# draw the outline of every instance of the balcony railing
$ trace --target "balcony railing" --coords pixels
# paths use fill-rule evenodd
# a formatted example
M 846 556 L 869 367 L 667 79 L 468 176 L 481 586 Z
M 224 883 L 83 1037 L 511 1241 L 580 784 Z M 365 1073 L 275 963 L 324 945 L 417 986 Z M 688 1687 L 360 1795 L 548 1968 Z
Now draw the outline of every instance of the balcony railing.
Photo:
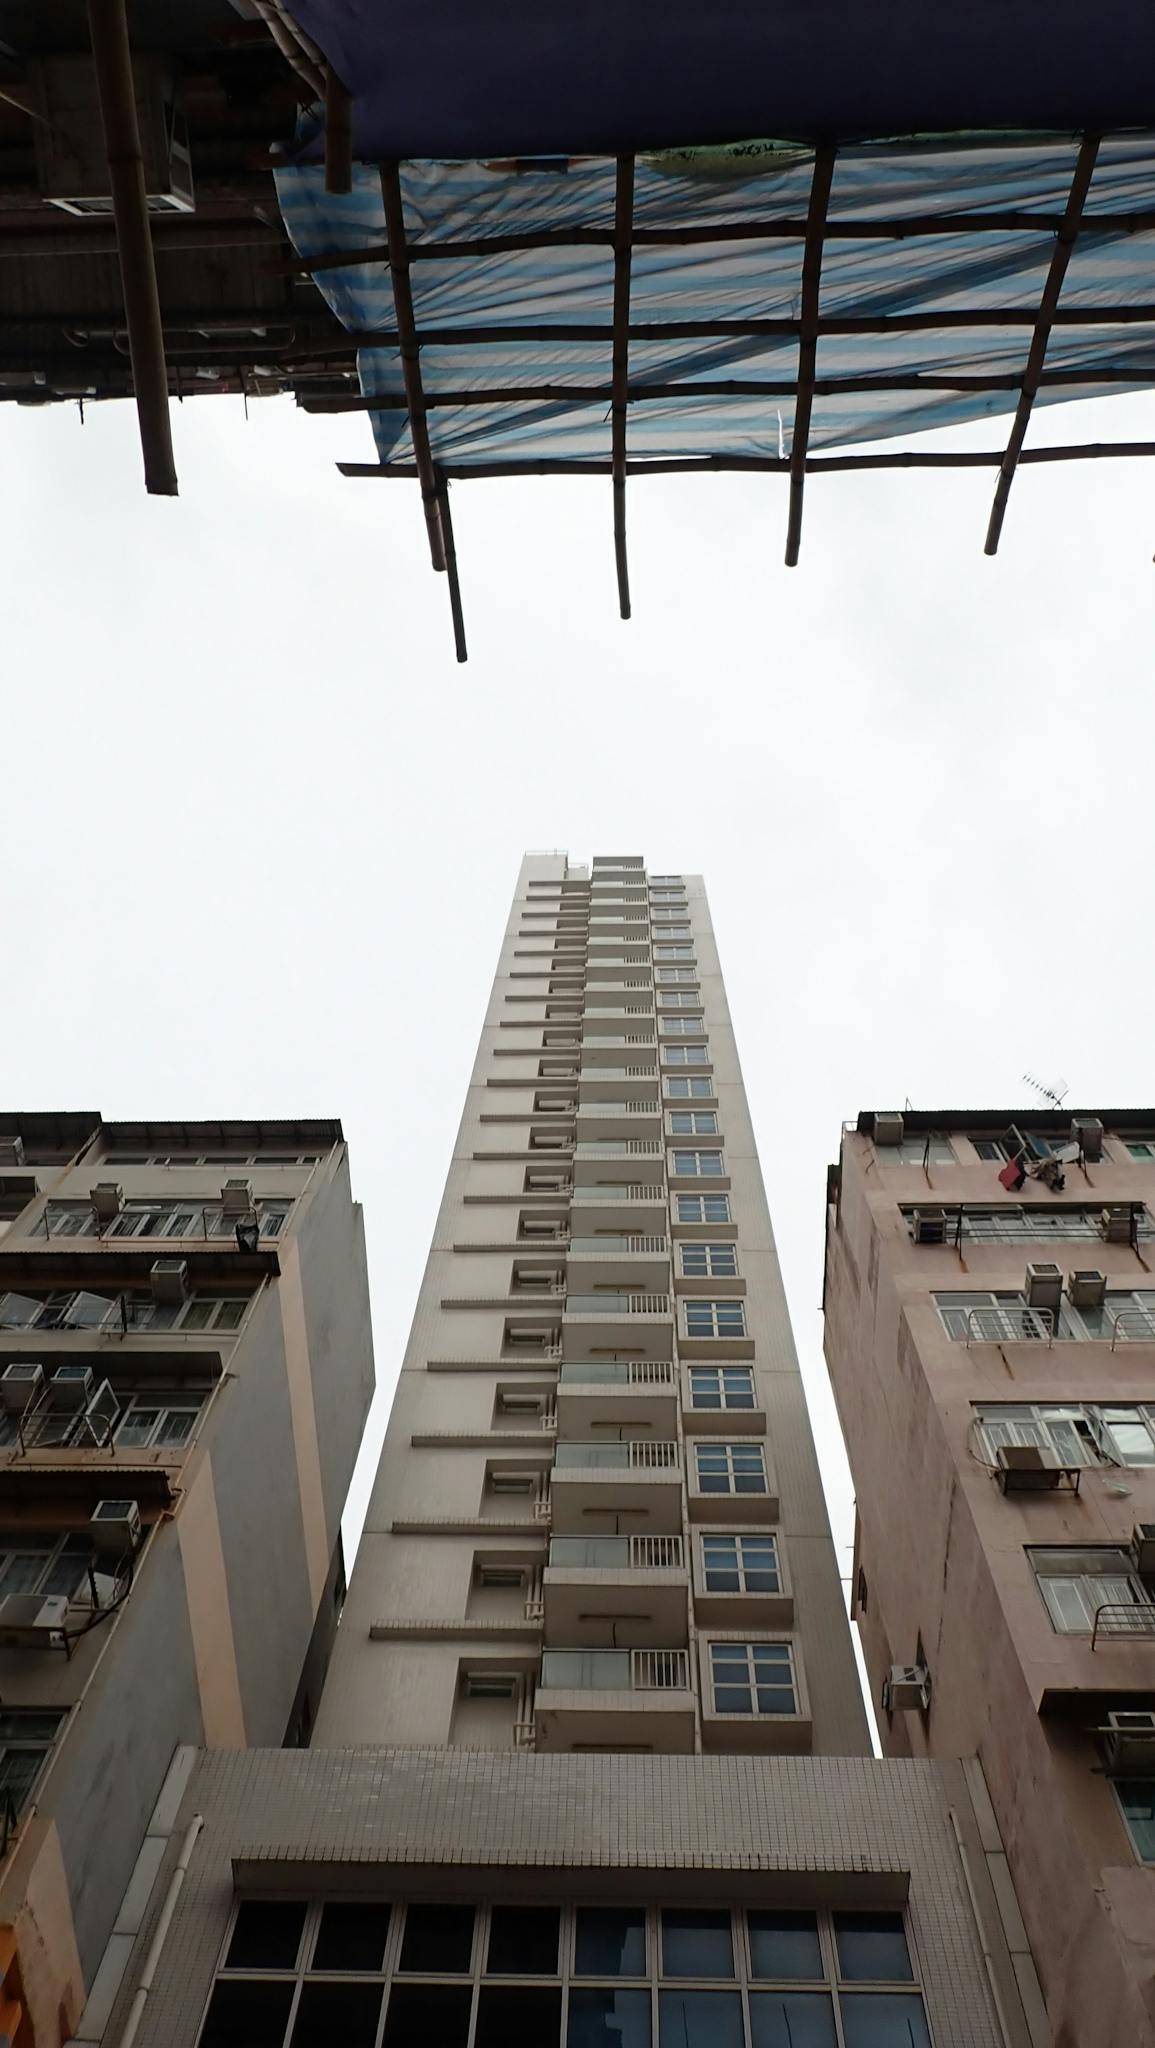
M 599 1443 L 559 1443 L 555 1448 L 555 1470 L 678 1470 L 681 1464 L 680 1449 L 676 1441 L 646 1440 Z
M 571 1238 L 569 1248 L 571 1253 L 588 1254 L 611 1254 L 630 1253 L 667 1255 L 669 1250 L 668 1241 L 664 1236 L 651 1235 L 608 1234 L 600 1236 Z
M 547 1650 L 542 1653 L 541 1688 L 565 1690 L 636 1690 L 643 1691 L 687 1690 L 689 1685 L 688 1656 L 685 1649 L 656 1650 L 638 1649 L 633 1651 L 595 1650 L 589 1651 Z
M 608 1188 L 604 1186 L 574 1188 L 571 1199 L 573 1204 L 619 1205 L 623 1202 L 658 1202 L 665 1206 L 660 1183 L 623 1183 Z
M 579 1141 L 575 1148 L 577 1159 L 622 1159 L 634 1156 L 660 1156 L 664 1147 L 659 1139 L 637 1139 L 594 1141 Z
M 1049 1348 L 1054 1339 L 1054 1311 L 1012 1305 L 1004 1307 L 987 1307 L 970 1311 L 967 1317 L 967 1344 L 993 1342 L 1040 1342 Z
M 556 1537 L 551 1540 L 548 1563 L 553 1567 L 572 1569 L 619 1569 L 644 1570 L 684 1568 L 685 1561 L 682 1536 L 621 1536 L 617 1537 Z
M 612 1384 L 636 1387 L 652 1386 L 671 1387 L 676 1384 L 676 1368 L 672 1362 L 660 1360 L 623 1361 L 615 1360 L 566 1361 L 561 1367 L 560 1384 Z
M 669 1315 L 670 1311 L 670 1297 L 664 1294 L 603 1293 L 568 1293 L 565 1298 L 565 1314 L 570 1315 L 595 1315 L 600 1314 L 633 1315 L 649 1317 Z
M 1095 1650 L 1102 1638 L 1138 1638 L 1155 1639 L 1155 1603 L 1143 1602 L 1139 1603 L 1106 1603 L 1096 1609 L 1091 1637 L 1091 1650 Z
M 1145 1310 L 1118 1311 L 1114 1319 L 1111 1343 L 1112 1351 L 1121 1342 L 1155 1342 L 1155 1313 Z

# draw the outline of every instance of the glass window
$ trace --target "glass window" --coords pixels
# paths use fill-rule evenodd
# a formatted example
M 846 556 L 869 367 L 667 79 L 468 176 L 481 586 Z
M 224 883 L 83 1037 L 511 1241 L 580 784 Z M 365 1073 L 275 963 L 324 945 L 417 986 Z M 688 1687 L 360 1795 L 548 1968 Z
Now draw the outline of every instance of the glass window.
M 693 949 L 692 944 L 669 944 L 659 943 L 654 945 L 654 960 L 660 962 L 689 961 L 693 960 Z
M 715 1410 L 753 1410 L 756 1405 L 752 1369 L 744 1366 L 695 1366 L 690 1367 L 691 1406 L 696 1409 Z
M 650 1991 L 638 1988 L 609 1988 L 575 1987 L 570 1991 L 567 2048 L 650 2048 L 652 2024 Z
M 495 1907 L 491 1914 L 487 1961 L 488 1973 L 505 1975 L 557 1975 L 560 1915 L 556 1907 Z
M 1054 1547 L 1030 1549 L 1027 1553 L 1056 1632 L 1091 1633 L 1099 1616 L 1098 1633 L 1155 1633 L 1155 1603 L 1151 1603 L 1143 1583 L 1132 1571 L 1128 1552 L 1107 1546 L 1076 1549 Z
M 687 1150 L 675 1149 L 672 1154 L 672 1173 L 688 1177 L 694 1176 L 721 1175 L 724 1170 L 721 1150 Z
M 659 2048 L 745 2048 L 741 1996 L 737 1991 L 688 1990 L 662 1990 L 659 1995 Z
M 833 1916 L 840 1979 L 855 1981 L 912 1981 L 913 1973 L 901 1914 L 884 1912 L 865 1913 L 835 1912 Z
M 401 1984 L 391 1986 L 381 2048 L 447 2048 L 466 2048 L 469 2034 L 473 1993 L 470 1986 Z
M 1114 1788 L 1136 1856 L 1144 1863 L 1155 1864 L 1155 1777 L 1114 1780 Z
M 772 1980 L 822 1980 L 825 1976 L 816 1915 L 812 1912 L 751 1910 L 747 1912 L 752 1976 Z
M 641 1908 L 578 1908 L 576 1913 L 575 1974 L 579 1976 L 635 1977 L 645 1975 L 647 1966 L 646 1917 Z
M 662 992 L 659 997 L 659 1008 L 663 1010 L 693 1010 L 701 1015 L 701 999 L 697 990 L 677 990 Z
M 1155 1159 L 1155 1141 L 1147 1140 L 1125 1140 L 1126 1152 L 1134 1159 L 1149 1160 Z
M 475 1909 L 469 1905 L 410 1905 L 407 1909 L 399 1968 L 404 1971 L 444 1975 L 466 1973 L 470 1970 Z
M 718 1122 L 717 1113 L 713 1111 L 675 1111 L 670 1113 L 669 1124 L 671 1135 L 718 1135 Z
M 684 1046 L 674 1045 L 663 1045 L 661 1051 L 662 1060 L 665 1065 L 704 1065 L 709 1063 L 709 1054 L 707 1045 Z
M 831 1998 L 825 1993 L 756 1991 L 750 1994 L 751 2048 L 836 2048 L 836 2037 Z M 895 2037 L 895 2042 L 906 2048 L 900 2037 Z
M 684 1910 L 665 1909 L 661 1915 L 662 1947 L 662 1969 L 665 1976 L 692 1978 L 731 1978 L 735 1973 L 731 1918 L 729 1911 L 696 1909 Z
M 292 2032 L 290 2048 L 314 2048 L 318 2041 L 340 2041 L 342 2048 L 375 2048 L 384 1989 L 381 1984 L 365 1982 L 315 1983 L 307 1982 L 303 1985 Z
M 480 1990 L 474 2048 L 517 2048 L 517 2044 L 532 2044 L 537 2048 L 557 2048 L 560 2034 L 562 1993 L 560 1986 L 511 1986 L 483 1985 Z
M 955 1163 L 955 1154 L 948 1140 L 943 1137 L 916 1135 L 904 1139 L 900 1144 L 879 1146 L 878 1155 L 882 1163 L 921 1166 L 925 1163 L 932 1165 Z
M 738 1642 L 714 1642 L 709 1645 L 711 1678 L 715 1712 L 720 1714 L 795 1715 L 797 1710 L 791 1649 L 788 1643 Z
M 916 1993 L 875 1993 L 842 1993 L 840 2002 L 845 2048 L 894 2048 L 894 2043 L 901 2043 L 903 2048 L 931 2048 L 931 2040 L 921 1995 Z
M 736 1494 L 747 1493 L 766 1494 L 767 1488 L 764 1454 L 761 1444 L 698 1442 L 694 1446 L 698 1488 L 701 1493 Z
M 706 1034 L 702 1018 L 689 1016 L 683 1017 L 662 1015 L 659 1020 L 660 1031 L 663 1036 L 675 1036 L 679 1034 L 691 1037 L 704 1038 Z
M 715 1300 L 687 1296 L 683 1298 L 683 1307 L 685 1330 L 688 1337 L 696 1337 L 730 1339 L 745 1338 L 746 1332 L 744 1301 L 737 1298 Z
M 281 2048 L 295 1989 L 295 1981 L 270 1982 L 221 1980 L 215 1986 L 200 2040 L 200 2048 Z
M 381 1971 L 390 1917 L 389 1904 L 357 1901 L 348 1902 L 332 1901 L 325 1904 L 322 1910 L 320 1927 L 311 1966 L 314 1971 Z
M 727 1194 L 700 1195 L 677 1193 L 675 1199 L 676 1221 L 687 1224 L 718 1224 L 731 1222 L 730 1200 Z
M 298 1901 L 243 1900 L 240 1904 L 226 1959 L 226 1969 L 290 1970 L 295 1967 L 306 1916 L 306 1903 Z
M 691 1099 L 709 1099 L 713 1092 L 713 1084 L 708 1076 L 667 1076 L 665 1083 L 665 1096 L 666 1100 Z
M 776 1594 L 782 1589 L 775 1537 L 769 1536 L 708 1534 L 702 1537 L 703 1582 L 706 1591 L 721 1593 Z
M 681 1270 L 683 1277 L 738 1277 L 737 1246 L 731 1243 L 710 1243 L 686 1242 L 679 1247 Z

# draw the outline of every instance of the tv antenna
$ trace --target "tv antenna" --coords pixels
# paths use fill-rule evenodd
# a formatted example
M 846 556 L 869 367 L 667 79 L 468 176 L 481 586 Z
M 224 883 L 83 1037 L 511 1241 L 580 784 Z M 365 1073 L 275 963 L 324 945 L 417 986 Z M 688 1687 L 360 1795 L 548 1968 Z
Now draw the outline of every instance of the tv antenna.
M 1060 1077 L 1052 1084 L 1046 1084 L 1030 1073 L 1024 1073 L 1021 1079 L 1037 1093 L 1046 1106 L 1058 1110 L 1062 1108 L 1065 1097 L 1069 1090 L 1069 1083 Z

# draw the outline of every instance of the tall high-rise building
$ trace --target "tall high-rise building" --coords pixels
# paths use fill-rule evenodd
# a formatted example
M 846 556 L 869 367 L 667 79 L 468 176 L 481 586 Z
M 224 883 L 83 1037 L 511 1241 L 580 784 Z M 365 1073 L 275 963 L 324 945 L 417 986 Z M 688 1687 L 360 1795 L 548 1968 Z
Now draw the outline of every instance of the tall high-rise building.
M 78 2022 L 89 1992 L 108 2011 L 161 1850 L 156 1807 L 178 1745 L 239 1748 L 308 1740 L 345 1587 L 339 1524 L 374 1382 L 363 1237 L 340 1126 L 333 1122 L 106 1124 L 97 1115 L 0 1116 L 0 2023 L 0 2040 L 14 2048 L 56 2048 Z
M 831 1172 L 826 1275 L 827 1352 L 859 1500 L 854 1601 L 888 1755 L 938 1758 L 978 1752 L 1033 1946 L 1057 2048 L 1148 2048 L 1155 2039 L 1155 1240 L 1155 1111 L 1052 1111 L 865 1114 L 843 1136 L 840 1165 Z
M 178 1759 L 153 1897 L 105 2039 L 109 2048 L 429 2048 L 1045 2048 L 1029 1961 L 981 1773 L 972 1761 L 879 1761 L 871 1756 L 847 1621 L 706 898 L 698 878 L 648 874 L 638 856 L 597 859 L 590 869 L 549 854 L 523 864 L 378 1474 L 310 1750 Z

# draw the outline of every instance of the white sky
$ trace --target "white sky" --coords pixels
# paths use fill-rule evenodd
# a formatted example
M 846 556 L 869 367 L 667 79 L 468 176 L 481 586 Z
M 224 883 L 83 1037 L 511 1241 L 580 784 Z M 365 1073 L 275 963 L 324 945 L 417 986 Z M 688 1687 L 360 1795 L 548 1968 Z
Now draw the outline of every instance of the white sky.
M 0 1019 L 3 1095 L 10 1108 L 95 1108 L 117 1117 L 341 1116 L 367 1221 L 380 1393 L 349 1512 L 356 1533 L 417 1291 L 520 856 L 526 846 L 644 853 L 655 870 L 705 873 L 842 1561 L 850 1569 L 851 1493 L 820 1352 L 823 1181 L 843 1120 L 870 1106 L 1006 1106 L 1024 1101 L 1023 1069 L 1070 1081 L 1072 1104 L 1116 1106 L 1155 1100 L 1151 1053 L 1155 622 L 1155 465 L 1107 462 L 1025 469 L 1016 480 L 998 559 L 983 558 L 991 471 L 819 477 L 809 482 L 801 567 L 782 568 L 786 486 L 776 477 L 641 481 L 630 487 L 633 622 L 616 619 L 608 483 L 531 481 L 456 486 L 453 499 L 472 660 L 454 665 L 444 581 L 430 572 L 415 485 L 342 481 L 335 459 L 372 459 L 366 422 L 203 398 L 177 412 L 178 502 L 145 498 L 129 408 L 0 410 L 5 775 L 0 837 L 5 998 Z M 1039 414 L 1030 441 L 1155 438 L 1155 397 L 1127 396 Z M 999 446 L 1006 421 L 962 431 L 949 445 Z

